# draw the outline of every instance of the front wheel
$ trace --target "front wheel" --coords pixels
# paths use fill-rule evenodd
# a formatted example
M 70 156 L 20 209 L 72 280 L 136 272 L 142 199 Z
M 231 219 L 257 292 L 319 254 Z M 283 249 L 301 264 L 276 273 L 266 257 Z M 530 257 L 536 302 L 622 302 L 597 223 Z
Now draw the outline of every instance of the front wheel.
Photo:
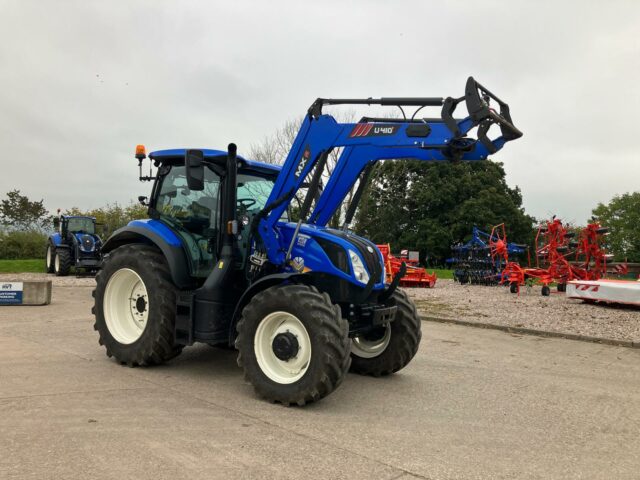
M 51 242 L 48 242 L 47 246 L 46 255 L 46 273 L 54 273 L 55 271 L 54 266 L 55 248 Z
M 237 325 L 237 337 L 235 345 L 238 350 L 238 365 L 244 369 L 246 379 L 251 382 L 258 394 L 268 400 L 282 403 L 286 405 L 296 404 L 301 406 L 325 397 L 340 385 L 350 366 L 348 327 L 348 322 L 342 318 L 340 308 L 332 303 L 330 297 L 311 286 L 289 284 L 270 287 L 257 294 L 243 310 Z
M 393 293 L 392 300 L 397 307 L 397 311 L 394 320 L 385 326 L 379 327 L 368 333 L 356 336 L 352 339 L 351 350 L 352 363 L 350 371 L 363 375 L 382 376 L 394 373 L 405 367 L 413 358 L 417 352 L 421 338 L 421 322 L 414 304 L 404 291 L 398 289 Z
M 66 276 L 69 274 L 71 267 L 71 257 L 69 249 L 57 249 L 55 253 L 54 262 L 53 260 L 54 267 L 54 271 L 56 276 Z
M 114 250 L 105 260 L 102 268 L 96 276 L 96 288 L 93 293 L 95 304 L 92 310 L 96 320 L 93 328 L 99 333 L 99 343 L 105 346 L 107 355 L 115 357 L 119 362 L 130 366 L 159 364 L 176 356 L 181 352 L 182 347 L 174 345 L 176 290 L 171 281 L 170 273 L 163 255 L 154 248 L 144 245 L 125 245 Z

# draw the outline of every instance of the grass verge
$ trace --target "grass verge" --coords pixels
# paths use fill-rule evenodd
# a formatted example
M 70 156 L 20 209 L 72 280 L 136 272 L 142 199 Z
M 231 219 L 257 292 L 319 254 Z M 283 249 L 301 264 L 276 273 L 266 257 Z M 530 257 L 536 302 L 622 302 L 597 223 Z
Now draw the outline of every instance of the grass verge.
M 438 279 L 453 279 L 453 270 L 447 269 L 433 269 L 427 268 L 427 272 L 431 273 L 431 272 L 435 271 L 436 274 Z
M 31 259 L 9 260 L 2 259 L 0 262 L 0 273 L 45 273 L 44 259 Z

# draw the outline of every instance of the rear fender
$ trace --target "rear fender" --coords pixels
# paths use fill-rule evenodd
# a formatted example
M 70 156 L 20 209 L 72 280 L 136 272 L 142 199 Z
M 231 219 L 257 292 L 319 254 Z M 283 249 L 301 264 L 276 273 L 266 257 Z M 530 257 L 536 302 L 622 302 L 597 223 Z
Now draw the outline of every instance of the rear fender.
M 144 222 L 136 221 L 114 232 L 102 246 L 102 253 L 107 254 L 119 247 L 130 244 L 145 244 L 152 245 L 159 249 L 163 254 L 167 262 L 173 282 L 177 288 L 182 289 L 194 288 L 195 283 L 189 272 L 189 264 L 182 246 L 179 241 L 167 241 L 166 235 L 162 235 L 149 226 Z
M 49 241 L 50 241 L 52 245 L 56 246 L 56 247 L 61 245 L 61 237 L 60 233 L 57 233 L 57 232 L 51 235 L 50 234 Z

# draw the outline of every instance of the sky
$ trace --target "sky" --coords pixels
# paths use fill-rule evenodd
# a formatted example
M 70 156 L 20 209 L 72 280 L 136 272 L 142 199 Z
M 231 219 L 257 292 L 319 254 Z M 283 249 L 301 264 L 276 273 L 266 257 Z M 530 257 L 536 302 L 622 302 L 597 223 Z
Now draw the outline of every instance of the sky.
M 115 202 L 123 204 L 150 192 L 151 184 L 138 182 L 135 144 L 145 144 L 148 150 L 183 147 L 224 149 L 229 142 L 236 142 L 241 154 L 290 119 L 303 115 L 316 97 L 462 96 L 466 79 L 470 74 L 510 104 L 513 121 L 525 134 L 492 157 L 505 165 L 508 185 L 521 187 L 526 211 L 541 219 L 555 214 L 570 222 L 584 223 L 598 202 L 607 202 L 616 194 L 640 190 L 640 165 L 635 116 L 640 110 L 640 1 L 523 1 L 518 0 L 448 1 L 201 1 L 128 0 L 124 1 L 0 0 L 0 197 L 13 188 L 44 203 L 51 211 L 73 207 L 88 209 Z

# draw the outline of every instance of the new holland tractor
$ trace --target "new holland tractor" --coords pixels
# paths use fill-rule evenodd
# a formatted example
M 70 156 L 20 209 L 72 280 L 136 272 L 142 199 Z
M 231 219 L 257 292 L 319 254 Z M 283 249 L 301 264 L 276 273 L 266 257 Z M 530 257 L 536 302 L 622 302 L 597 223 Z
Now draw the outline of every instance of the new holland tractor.
M 54 273 L 58 276 L 65 276 L 69 274 L 73 266 L 77 274 L 84 273 L 95 273 L 100 267 L 102 256 L 102 241 L 96 232 L 96 219 L 92 217 L 60 215 L 53 220 L 56 232 L 49 236 L 46 253 L 46 273 Z
M 237 348 L 239 364 L 259 395 L 271 401 L 301 405 L 324 398 L 340 385 L 348 371 L 379 377 L 397 372 L 408 364 L 416 354 L 421 338 L 421 323 L 414 304 L 398 286 L 403 270 L 386 284 L 383 258 L 376 245 L 348 229 L 374 164 L 380 160 L 467 161 L 484 160 L 507 142 L 523 135 L 512 123 L 507 104 L 469 77 L 464 97 L 452 98 L 317 99 L 309 109 L 282 168 L 238 157 L 236 145 L 230 143 L 227 150 L 174 149 L 151 152 L 149 158 L 156 170 L 143 177 L 142 165 L 147 153 L 141 145 L 136 150 L 141 180 L 154 181 L 150 197 L 139 197 L 148 207 L 149 219 L 133 221 L 113 234 L 102 247 L 105 257 L 96 281 L 94 313 L 96 329 L 109 357 L 129 366 L 160 364 L 178 355 L 184 347 L 197 342 Z M 440 118 L 430 119 L 413 117 L 397 119 L 365 117 L 357 123 L 340 123 L 322 111 L 324 106 L 337 104 L 394 106 L 423 108 L 429 106 L 442 108 Z M 351 190 L 355 189 L 340 229 L 328 228 L 329 222 Z M 298 221 L 290 221 L 289 208 L 296 195 L 305 195 L 297 211 Z M 330 152 L 341 147 L 342 151 L 330 174 L 326 166 Z M 469 114 L 462 118 L 453 117 L 458 104 L 465 103 Z M 495 124 L 499 134 L 489 137 L 489 128 Z

